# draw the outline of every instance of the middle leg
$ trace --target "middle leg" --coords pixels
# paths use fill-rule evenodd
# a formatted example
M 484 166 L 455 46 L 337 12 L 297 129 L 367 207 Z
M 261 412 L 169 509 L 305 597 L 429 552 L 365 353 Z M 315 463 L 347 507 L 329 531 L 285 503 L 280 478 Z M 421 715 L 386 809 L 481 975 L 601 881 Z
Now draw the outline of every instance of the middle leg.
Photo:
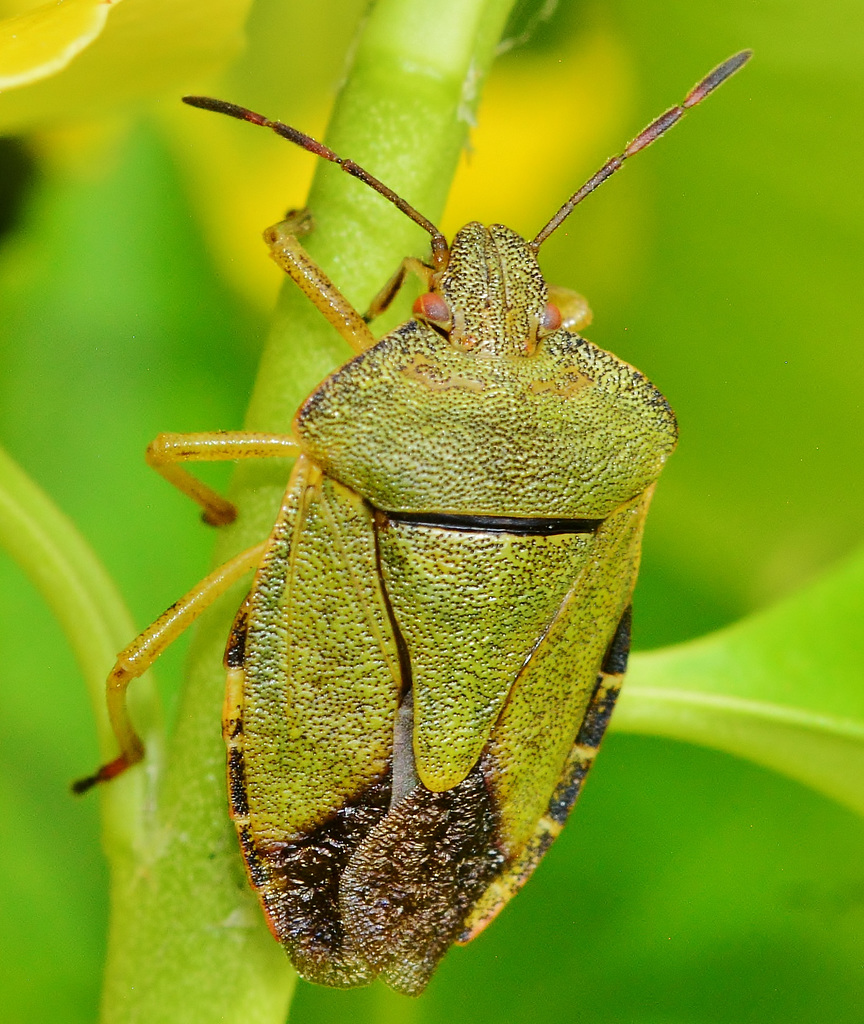
M 204 521 L 213 526 L 227 525 L 236 519 L 236 508 L 232 503 L 177 464 L 192 461 L 230 461 L 251 458 L 295 457 L 300 452 L 296 439 L 286 435 L 246 432 L 214 431 L 188 434 L 167 433 L 159 434 L 147 448 L 146 462 L 167 480 L 202 507 Z

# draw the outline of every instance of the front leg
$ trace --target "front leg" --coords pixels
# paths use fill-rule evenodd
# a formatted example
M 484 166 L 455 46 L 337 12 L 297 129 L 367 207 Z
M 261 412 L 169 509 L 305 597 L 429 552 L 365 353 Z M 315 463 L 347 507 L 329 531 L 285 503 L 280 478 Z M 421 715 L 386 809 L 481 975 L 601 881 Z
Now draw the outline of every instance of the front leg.
M 375 340 L 364 319 L 338 290 L 329 278 L 311 258 L 300 243 L 298 237 L 311 231 L 313 224 L 311 215 L 308 210 L 290 211 L 285 220 L 265 230 L 263 237 L 270 249 L 271 258 L 285 271 L 339 333 L 356 353 L 361 353 L 373 345 Z
M 434 269 L 415 257 L 405 257 L 396 272 L 375 297 L 363 319 L 367 323 L 386 311 L 402 287 L 409 272 L 417 275 L 428 290 L 432 285 Z

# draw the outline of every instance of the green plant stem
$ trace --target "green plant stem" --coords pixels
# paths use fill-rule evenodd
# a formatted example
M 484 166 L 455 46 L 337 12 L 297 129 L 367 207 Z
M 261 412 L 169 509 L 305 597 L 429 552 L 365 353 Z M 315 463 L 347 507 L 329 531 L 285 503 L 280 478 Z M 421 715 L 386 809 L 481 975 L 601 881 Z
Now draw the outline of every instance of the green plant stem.
M 103 1015 L 106 1024 L 165 1022 L 266 1024 L 284 1021 L 295 978 L 284 955 L 268 934 L 244 877 L 226 807 L 223 746 L 219 734 L 219 713 L 224 685 L 221 656 L 233 612 L 243 595 L 240 587 L 201 622 L 193 647 L 188 678 L 159 796 L 158 829 L 151 856 L 131 882 L 115 883 Z M 364 24 L 347 83 L 339 98 L 327 140 L 332 148 L 364 164 L 432 219 L 440 216 L 479 91 L 510 9 L 510 0 L 445 0 L 432 10 L 421 0 L 378 0 Z M 353 303 L 363 309 L 406 253 L 428 251 L 424 233 L 381 199 L 331 165 L 321 165 L 308 202 L 317 222 L 307 248 Z M 299 402 L 325 375 L 351 354 L 344 343 L 290 283 L 283 292 L 247 419 L 249 428 L 285 431 Z M 236 525 L 224 531 L 217 544 L 217 561 L 222 561 L 268 534 L 287 478 L 285 463 L 240 466 L 230 493 L 241 513 Z
M 133 622 L 110 576 L 74 525 L 4 451 L 0 448 L 0 546 L 9 553 L 40 592 L 63 629 L 84 678 L 94 711 L 101 755 L 106 760 L 116 755 L 116 743 L 108 721 L 105 697 L 105 680 L 118 652 L 135 632 Z M 101 788 L 103 841 L 108 857 L 120 872 L 128 871 L 144 849 L 147 839 L 146 823 L 147 791 L 154 775 L 141 772 L 119 780 L 115 786 Z M 157 764 L 162 745 L 158 700 L 152 683 L 145 677 L 136 686 L 135 709 L 151 754 L 151 765 Z M 95 766 L 82 765 L 82 772 Z

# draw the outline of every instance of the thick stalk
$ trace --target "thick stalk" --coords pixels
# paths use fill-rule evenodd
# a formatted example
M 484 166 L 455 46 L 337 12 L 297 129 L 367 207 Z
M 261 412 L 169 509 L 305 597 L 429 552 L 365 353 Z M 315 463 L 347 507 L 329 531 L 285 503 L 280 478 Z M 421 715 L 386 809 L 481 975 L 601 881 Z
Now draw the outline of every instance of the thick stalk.
M 105 679 L 118 651 L 134 632 L 134 624 L 112 579 L 76 527 L 6 453 L 0 449 L 0 547 L 9 553 L 41 594 L 65 633 L 85 682 L 94 711 L 101 755 L 105 761 L 116 755 L 116 743 L 108 721 L 105 697 Z M 103 844 L 113 867 L 121 875 L 131 870 L 148 842 L 147 824 L 148 788 L 160 759 L 162 744 L 158 698 L 146 676 L 135 689 L 135 711 L 150 752 L 151 773 L 136 772 L 99 791 L 102 800 Z

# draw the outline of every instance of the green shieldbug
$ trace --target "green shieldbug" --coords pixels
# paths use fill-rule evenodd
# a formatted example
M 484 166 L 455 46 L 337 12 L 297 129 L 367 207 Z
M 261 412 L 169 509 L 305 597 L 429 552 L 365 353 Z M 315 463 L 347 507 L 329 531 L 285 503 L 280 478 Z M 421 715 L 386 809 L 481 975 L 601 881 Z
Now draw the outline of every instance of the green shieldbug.
M 431 264 L 408 258 L 361 318 L 310 259 L 297 240 L 311 221 L 299 213 L 264 233 L 272 254 L 358 353 L 319 385 L 297 412 L 291 436 L 227 433 L 159 436 L 147 451 L 150 464 L 199 503 L 214 526 L 233 519 L 233 506 L 184 471 L 181 461 L 298 456 L 271 537 L 210 575 L 122 653 L 108 681 L 108 704 L 122 754 L 76 788 L 108 780 L 140 760 L 144 751 L 125 709 L 125 687 L 217 596 L 251 568 L 257 573 L 227 642 L 224 718 L 230 804 L 248 874 L 272 931 L 305 979 L 335 986 L 363 985 L 378 976 L 403 993 L 420 993 L 449 945 L 475 937 L 528 878 L 568 817 L 606 729 L 625 669 L 629 645 L 630 603 L 638 567 L 643 524 L 656 480 L 678 439 L 675 417 L 661 393 L 637 370 L 578 336 L 591 314 L 579 295 L 547 287 L 537 263 L 537 249 L 580 201 L 635 153 L 654 141 L 750 58 L 746 50 L 723 63 L 600 169 L 529 242 L 502 225 L 467 224 L 449 244 L 433 225 L 366 171 L 294 129 L 234 105 L 193 96 L 186 102 L 270 128 L 370 184 L 431 234 Z M 409 271 L 419 273 L 428 289 L 414 304 L 415 317 L 376 343 L 366 322 L 388 305 Z

